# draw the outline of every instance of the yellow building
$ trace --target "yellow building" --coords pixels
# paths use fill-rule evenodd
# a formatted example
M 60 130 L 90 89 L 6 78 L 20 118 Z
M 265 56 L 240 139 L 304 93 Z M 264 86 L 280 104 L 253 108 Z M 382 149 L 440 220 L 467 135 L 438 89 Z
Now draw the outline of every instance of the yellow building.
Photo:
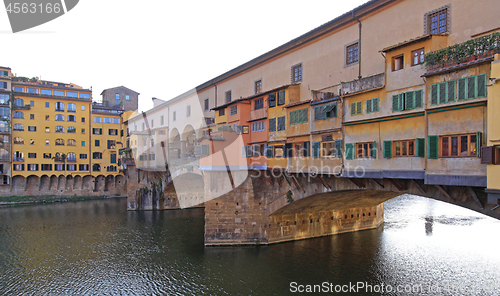
M 13 99 L 12 106 L 12 144 L 13 160 L 12 164 L 13 176 L 37 176 L 50 175 L 65 176 L 88 175 L 91 164 L 90 126 L 92 91 L 73 84 L 69 84 L 47 81 L 41 81 L 35 78 L 29 79 L 21 77 L 12 77 L 12 88 Z

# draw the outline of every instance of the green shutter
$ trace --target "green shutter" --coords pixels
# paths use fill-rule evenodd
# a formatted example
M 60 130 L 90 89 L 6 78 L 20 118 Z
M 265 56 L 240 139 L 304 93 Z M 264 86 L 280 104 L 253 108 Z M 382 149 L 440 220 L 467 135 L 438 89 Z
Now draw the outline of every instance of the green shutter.
M 439 148 L 438 150 L 439 137 L 437 136 L 428 136 L 428 158 L 431 159 L 436 159 L 438 158 L 438 154 Z
M 422 90 L 417 90 L 419 91 L 415 91 L 414 95 L 414 99 L 415 105 L 414 103 L 414 108 L 421 108 L 423 107 L 422 100 Z
M 399 110 L 401 111 L 405 110 L 405 95 L 406 94 L 402 93 L 398 95 L 399 97 Z
M 456 81 L 454 80 L 447 82 L 447 102 L 454 102 L 455 100 L 455 95 Z
M 356 144 L 352 143 L 346 143 L 346 159 L 354 159 L 354 145 Z
M 437 105 L 438 103 L 438 84 L 435 84 L 431 85 L 431 105 Z
M 366 113 L 369 113 L 373 112 L 373 101 L 370 99 L 366 101 Z
M 358 102 L 356 102 L 356 114 L 362 114 L 362 102 L 360 101 Z
M 322 114 L 321 110 L 322 112 L 322 106 L 318 106 L 320 107 L 315 107 L 314 110 L 314 119 L 315 121 L 320 120 L 322 119 L 321 112 Z
M 466 100 L 466 78 L 463 78 L 458 80 L 458 100 Z
M 312 157 L 315 158 L 319 158 L 320 156 L 320 142 L 313 142 L 312 147 Z
M 378 112 L 379 110 L 379 98 L 375 98 L 371 101 L 373 101 L 372 105 L 373 109 L 373 112 Z
M 472 99 L 476 97 L 475 95 L 476 87 L 476 77 L 474 76 L 467 78 L 467 99 Z
M 439 86 L 439 104 L 445 104 L 447 99 L 446 88 L 446 83 L 440 83 Z
M 477 157 L 481 157 L 480 153 L 482 145 L 483 132 L 477 132 L 476 137 L 476 145 Z
M 425 138 L 417 138 L 416 141 L 416 156 L 419 157 L 425 157 Z
M 342 157 L 342 140 L 335 140 L 334 144 L 335 148 L 335 157 Z
M 486 84 L 486 74 L 482 74 L 484 75 L 478 75 L 477 78 L 477 97 L 486 97 L 486 89 L 487 91 Z
M 376 146 L 377 148 L 376 143 L 376 141 L 373 141 L 371 152 L 371 156 L 372 158 L 376 158 L 376 153 L 377 151 Z
M 384 158 L 392 158 L 392 141 L 384 141 L 383 144 L 383 152 Z
M 392 100 L 392 111 L 395 112 L 400 111 L 399 108 L 399 96 L 397 95 L 393 95 Z
M 406 95 L 405 104 L 405 110 L 409 110 L 414 109 L 414 92 L 406 92 L 405 97 Z

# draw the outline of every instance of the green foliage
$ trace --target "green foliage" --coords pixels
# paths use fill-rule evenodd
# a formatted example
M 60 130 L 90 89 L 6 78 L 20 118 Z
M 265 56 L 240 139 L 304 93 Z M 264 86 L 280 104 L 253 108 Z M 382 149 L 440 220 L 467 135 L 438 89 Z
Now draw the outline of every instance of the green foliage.
M 292 196 L 293 194 L 290 189 L 286 194 L 287 203 L 290 203 L 294 201 Z
M 465 62 L 472 57 L 478 57 L 490 55 L 490 54 L 499 52 L 500 46 L 500 33 L 496 32 L 489 35 L 472 39 L 462 43 L 453 45 L 443 49 L 427 53 L 425 56 L 425 66 L 429 69 L 435 66 L 442 66 L 449 63 L 454 64 Z

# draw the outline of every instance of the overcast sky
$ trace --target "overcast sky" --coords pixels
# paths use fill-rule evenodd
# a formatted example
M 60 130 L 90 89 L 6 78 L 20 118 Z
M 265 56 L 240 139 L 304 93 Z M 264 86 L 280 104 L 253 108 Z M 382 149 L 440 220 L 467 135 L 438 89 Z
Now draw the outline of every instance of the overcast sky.
M 6 10 L 0 12 L 0 35 L 2 46 L 0 57 L 0 65 L 10 67 L 17 76 L 36 77 L 46 80 L 77 84 L 85 88 L 92 87 L 94 100 L 101 100 L 100 94 L 104 89 L 123 85 L 140 93 L 139 110 L 144 111 L 152 107 L 151 97 L 168 100 L 303 34 L 368 1 L 365 0 L 291 1 L 175 1 L 145 0 L 141 1 L 121 0 L 82 0 L 68 13 L 50 22 L 16 34 L 12 34 Z

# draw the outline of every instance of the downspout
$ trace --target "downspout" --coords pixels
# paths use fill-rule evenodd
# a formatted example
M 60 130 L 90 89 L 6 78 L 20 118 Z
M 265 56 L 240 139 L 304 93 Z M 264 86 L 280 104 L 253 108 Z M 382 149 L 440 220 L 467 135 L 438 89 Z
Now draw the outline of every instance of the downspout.
M 355 16 L 354 11 L 352 11 L 352 17 L 359 22 L 359 30 L 358 47 L 358 68 L 359 70 L 358 79 L 360 79 L 362 78 L 361 73 L 361 37 L 362 37 L 361 33 L 362 25 L 360 20 Z
M 339 94 L 340 98 L 339 100 L 340 106 L 342 108 L 338 108 L 340 109 L 342 113 L 340 117 L 341 137 L 342 142 L 342 146 L 341 150 L 345 150 L 342 148 L 345 147 L 345 128 L 343 124 L 344 122 L 344 118 L 345 114 L 344 109 L 344 96 L 341 91 Z M 341 167 L 340 176 L 343 176 L 344 171 L 345 167 L 344 168 L 345 161 L 344 163 L 344 158 L 346 155 L 346 150 L 343 154 L 342 152 L 341 163 Z
M 425 123 L 424 130 L 424 142 L 428 148 L 429 142 L 428 144 L 429 139 L 428 132 L 428 123 L 429 125 L 428 115 L 427 100 L 424 100 Z M 425 183 L 425 176 L 427 171 L 428 155 L 429 151 L 426 152 L 428 153 L 424 153 L 424 185 Z M 424 85 L 425 87 L 424 92 L 427 88 L 427 82 L 425 77 L 423 77 Z M 426 148 L 426 147 L 424 147 L 424 151 L 428 150 Z

